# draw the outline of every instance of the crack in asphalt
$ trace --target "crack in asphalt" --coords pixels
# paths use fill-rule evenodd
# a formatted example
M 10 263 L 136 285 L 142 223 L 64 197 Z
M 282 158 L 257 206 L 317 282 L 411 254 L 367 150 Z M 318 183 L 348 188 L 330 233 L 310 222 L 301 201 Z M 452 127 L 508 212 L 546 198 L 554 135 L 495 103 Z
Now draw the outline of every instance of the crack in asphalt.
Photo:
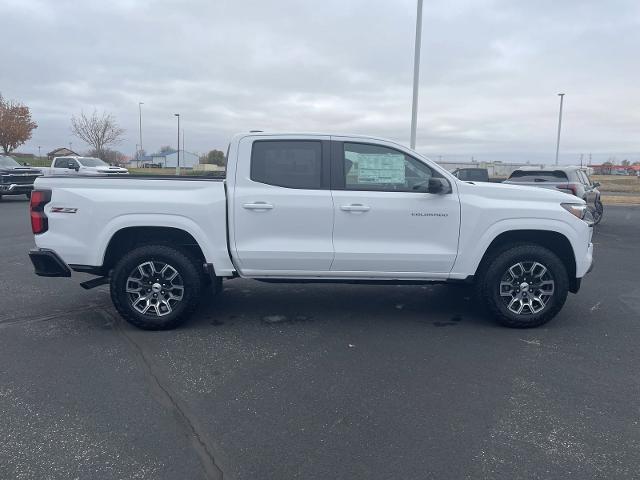
M 152 394 L 155 400 L 164 407 L 172 410 L 192 441 L 192 445 L 199 458 L 207 480 L 222 480 L 223 472 L 216 462 L 211 448 L 208 444 L 203 433 L 201 433 L 197 423 L 187 412 L 177 399 L 177 395 L 167 386 L 162 382 L 152 363 L 148 358 L 143 349 L 122 326 L 122 321 L 106 311 L 99 309 L 98 312 L 106 319 L 112 322 L 117 333 L 121 335 L 133 350 L 147 376 L 151 380 Z
M 59 318 L 73 314 L 91 311 L 97 311 L 104 307 L 104 305 L 93 304 L 88 306 L 62 311 L 34 317 L 30 314 L 18 316 L 11 314 L 0 317 L 0 328 L 11 326 L 17 324 L 33 323 L 38 322 L 58 319 Z

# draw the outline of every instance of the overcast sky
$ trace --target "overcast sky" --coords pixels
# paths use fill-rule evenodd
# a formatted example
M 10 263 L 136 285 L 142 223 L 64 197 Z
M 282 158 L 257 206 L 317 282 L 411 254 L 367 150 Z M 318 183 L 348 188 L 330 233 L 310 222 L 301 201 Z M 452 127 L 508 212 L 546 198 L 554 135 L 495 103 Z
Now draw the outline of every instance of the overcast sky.
M 73 142 L 74 149 L 85 150 L 87 146 L 70 134 L 70 116 L 81 111 L 104 110 L 113 113 L 127 134 L 119 149 L 131 156 L 138 141 L 138 101 L 143 101 L 143 146 L 150 153 L 164 144 L 176 145 L 176 112 L 180 112 L 188 151 L 203 152 L 213 148 L 224 149 L 231 133 L 252 130 L 351 132 L 387 137 L 408 145 L 409 138 L 416 0 L 260 0 L 112 0 L 94 1 L 40 0 L 0 0 L 3 67 L 0 71 L 0 91 L 4 97 L 26 102 L 39 126 L 30 142 L 18 150 L 37 153 L 38 144 L 44 151 Z M 566 92 L 561 155 L 562 163 L 576 163 L 581 152 L 597 161 L 613 156 L 640 161 L 640 2 L 636 0 L 425 0 L 417 150 L 434 158 L 530 161 L 537 162 L 554 159 L 558 111 L 558 92 Z

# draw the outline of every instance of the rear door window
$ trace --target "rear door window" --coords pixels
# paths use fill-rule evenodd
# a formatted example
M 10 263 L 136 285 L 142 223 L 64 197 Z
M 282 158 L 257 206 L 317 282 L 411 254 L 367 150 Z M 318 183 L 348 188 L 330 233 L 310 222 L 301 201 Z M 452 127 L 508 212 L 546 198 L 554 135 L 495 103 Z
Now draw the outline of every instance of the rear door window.
M 254 141 L 252 148 L 250 177 L 252 181 L 281 187 L 301 189 L 321 189 L 322 181 L 322 141 L 274 140 Z
M 545 171 L 531 170 L 533 171 L 515 170 L 509 178 L 509 181 L 516 182 L 567 182 L 568 178 L 565 172 L 559 170 Z

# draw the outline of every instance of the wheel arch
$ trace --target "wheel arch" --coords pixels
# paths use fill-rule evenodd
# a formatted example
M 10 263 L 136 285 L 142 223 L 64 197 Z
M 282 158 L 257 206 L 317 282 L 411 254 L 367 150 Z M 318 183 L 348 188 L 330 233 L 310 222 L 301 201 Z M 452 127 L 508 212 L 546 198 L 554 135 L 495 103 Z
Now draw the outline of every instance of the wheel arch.
M 159 226 L 133 226 L 119 229 L 112 235 L 105 249 L 101 268 L 105 274 L 111 270 L 119 258 L 124 254 L 137 246 L 153 244 L 160 244 L 178 247 L 187 252 L 203 264 L 207 261 L 204 253 L 198 242 L 191 233 L 183 229 L 175 227 Z
M 524 244 L 535 244 L 546 248 L 556 254 L 565 266 L 570 282 L 570 291 L 575 293 L 580 286 L 576 277 L 576 266 L 575 253 L 569 238 L 560 232 L 549 230 L 522 229 L 506 231 L 499 234 L 493 239 L 485 251 L 475 270 L 474 275 L 478 274 L 485 266 L 487 261 L 491 259 L 496 253 L 511 245 Z

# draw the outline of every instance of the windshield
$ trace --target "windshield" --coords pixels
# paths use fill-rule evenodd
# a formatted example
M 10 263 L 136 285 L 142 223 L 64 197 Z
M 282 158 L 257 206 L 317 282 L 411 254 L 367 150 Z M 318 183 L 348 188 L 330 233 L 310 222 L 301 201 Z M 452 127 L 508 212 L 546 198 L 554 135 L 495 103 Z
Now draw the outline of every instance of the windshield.
M 19 167 L 21 166 L 14 158 L 7 156 L 0 156 L 0 166 L 3 167 Z
M 98 158 L 90 157 L 79 157 L 78 160 L 83 166 L 93 167 L 104 166 L 108 166 L 108 164 L 102 160 Z
M 568 181 L 568 178 L 565 172 L 558 170 L 551 171 L 533 170 L 516 170 L 511 175 L 508 180 L 512 182 L 557 182 Z

